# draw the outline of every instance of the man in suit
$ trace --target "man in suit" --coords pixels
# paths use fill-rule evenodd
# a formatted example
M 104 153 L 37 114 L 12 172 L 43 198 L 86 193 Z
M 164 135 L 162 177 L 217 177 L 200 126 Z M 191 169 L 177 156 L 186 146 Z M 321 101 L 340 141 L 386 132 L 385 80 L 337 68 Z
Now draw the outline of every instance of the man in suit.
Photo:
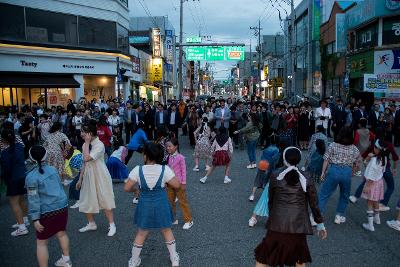
M 347 114 L 343 105 L 343 103 L 342 99 L 337 99 L 337 104 L 333 107 L 332 118 L 332 130 L 334 134 L 334 139 L 335 141 L 338 139 L 336 139 L 340 129 L 345 125 L 346 119 Z
M 216 125 L 216 129 L 218 129 L 222 126 L 224 126 L 227 130 L 229 127 L 229 122 L 231 115 L 231 113 L 229 109 L 225 104 L 225 100 L 221 98 L 220 103 L 220 107 L 216 109 L 215 113 Z
M 133 115 L 132 121 L 133 127 L 133 133 L 135 133 L 137 129 L 137 125 L 139 124 L 139 121 L 143 120 L 144 115 L 142 111 L 142 106 L 139 104 L 134 104 L 132 105 Z
M 168 112 L 168 116 L 167 120 L 168 130 L 174 134 L 176 139 L 177 137 L 178 139 L 178 130 L 180 126 L 180 118 L 178 110 L 177 112 L 177 107 L 175 103 L 172 103 L 170 106 L 170 111 Z
M 164 108 L 163 104 L 159 103 L 158 105 L 158 109 L 155 114 L 155 130 L 159 129 L 163 127 L 166 127 L 167 123 L 167 121 L 168 115 L 166 110 L 164 110 Z
M 376 131 L 380 115 L 380 106 L 379 104 L 375 104 L 373 109 L 371 110 L 369 115 L 368 116 L 368 123 L 370 128 L 372 132 L 376 134 Z
M 366 112 L 366 108 L 365 104 L 361 103 L 358 109 L 355 110 L 353 114 L 353 126 L 354 130 L 357 130 L 358 128 L 359 122 L 361 118 L 364 118 L 368 120 L 368 113 Z
M 133 128 L 133 123 L 134 111 L 132 110 L 132 106 L 129 102 L 126 104 L 126 108 L 124 112 L 125 131 L 126 135 L 126 143 L 128 144 L 130 140 L 130 138 L 133 134 L 134 126 Z

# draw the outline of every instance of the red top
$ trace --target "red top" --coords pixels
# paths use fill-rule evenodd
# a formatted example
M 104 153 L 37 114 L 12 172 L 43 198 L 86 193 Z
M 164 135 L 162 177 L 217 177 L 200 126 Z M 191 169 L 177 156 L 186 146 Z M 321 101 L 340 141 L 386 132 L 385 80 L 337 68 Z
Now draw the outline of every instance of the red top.
M 297 121 L 298 119 L 296 114 L 286 114 L 284 117 L 284 118 L 286 121 L 286 127 L 287 129 L 294 128 L 296 127 Z
M 112 133 L 108 126 L 104 125 L 100 126 L 98 126 L 97 132 L 97 136 L 98 136 L 100 140 L 106 147 L 110 147 L 111 145 L 110 138 L 112 137 Z

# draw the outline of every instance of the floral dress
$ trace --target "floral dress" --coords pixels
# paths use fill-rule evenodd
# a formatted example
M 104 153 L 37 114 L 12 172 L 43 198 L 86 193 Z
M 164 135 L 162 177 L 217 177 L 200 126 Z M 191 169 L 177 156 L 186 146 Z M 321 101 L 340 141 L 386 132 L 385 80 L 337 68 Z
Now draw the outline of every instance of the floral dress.
M 194 133 L 195 139 L 196 139 L 196 143 L 194 152 L 193 156 L 197 158 L 207 159 L 211 160 L 212 159 L 211 146 L 210 137 L 213 137 L 214 133 L 213 131 L 212 133 L 209 127 L 204 127 L 203 131 L 204 132 L 200 133 L 201 127 L 202 126 L 198 127 Z
M 47 161 L 49 165 L 55 167 L 58 171 L 60 175 L 61 176 L 65 174 L 65 161 L 63 153 L 64 151 L 65 145 L 70 145 L 70 142 L 68 138 L 65 134 L 58 131 L 57 132 L 49 134 L 46 139 L 44 143 L 44 147 L 46 148 L 47 152 Z

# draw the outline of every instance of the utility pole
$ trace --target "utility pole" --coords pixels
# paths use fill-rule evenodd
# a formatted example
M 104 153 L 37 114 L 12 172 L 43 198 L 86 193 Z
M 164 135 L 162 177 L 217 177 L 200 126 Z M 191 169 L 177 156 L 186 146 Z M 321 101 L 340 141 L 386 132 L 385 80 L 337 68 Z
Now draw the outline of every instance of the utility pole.
M 295 15 L 294 4 L 294 0 L 291 0 L 291 19 L 290 17 L 291 23 L 291 30 L 290 41 L 291 69 L 292 74 L 291 75 L 291 87 L 289 97 L 293 97 L 295 95 L 296 87 L 296 68 L 295 64 L 296 56 L 296 46 L 294 37 L 295 33 L 294 26 L 295 28 Z
M 183 85 L 183 49 L 182 45 L 183 41 L 183 4 L 185 0 L 180 0 L 180 28 L 179 43 L 180 43 L 179 50 L 179 65 L 178 70 L 179 68 L 178 79 L 178 99 L 182 99 Z
M 250 29 L 255 31 L 255 36 L 259 35 L 258 36 L 258 51 L 259 55 L 258 60 L 258 72 L 259 82 L 258 80 L 259 85 L 259 89 L 261 92 L 261 55 L 262 51 L 261 46 L 261 30 L 262 30 L 261 26 L 261 22 L 259 19 L 258 26 L 259 27 L 250 27 Z M 254 92 L 253 93 L 254 95 Z

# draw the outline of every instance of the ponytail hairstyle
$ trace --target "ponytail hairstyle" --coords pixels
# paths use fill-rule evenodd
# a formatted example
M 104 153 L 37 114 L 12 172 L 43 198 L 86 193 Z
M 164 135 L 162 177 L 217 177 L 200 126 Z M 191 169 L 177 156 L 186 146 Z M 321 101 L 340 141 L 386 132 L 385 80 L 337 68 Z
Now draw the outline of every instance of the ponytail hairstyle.
M 45 148 L 42 146 L 33 146 L 29 151 L 29 155 L 31 160 L 37 163 L 39 168 L 39 173 L 43 175 L 44 171 L 42 168 L 42 162 L 46 160 L 47 156 L 47 152 Z
M 296 148 L 289 148 L 284 154 L 284 160 L 288 165 L 292 166 L 296 166 L 300 163 L 301 159 L 301 152 Z M 288 185 L 293 186 L 294 186 L 300 182 L 300 177 L 298 171 L 294 170 L 292 170 L 285 174 L 284 178 Z

